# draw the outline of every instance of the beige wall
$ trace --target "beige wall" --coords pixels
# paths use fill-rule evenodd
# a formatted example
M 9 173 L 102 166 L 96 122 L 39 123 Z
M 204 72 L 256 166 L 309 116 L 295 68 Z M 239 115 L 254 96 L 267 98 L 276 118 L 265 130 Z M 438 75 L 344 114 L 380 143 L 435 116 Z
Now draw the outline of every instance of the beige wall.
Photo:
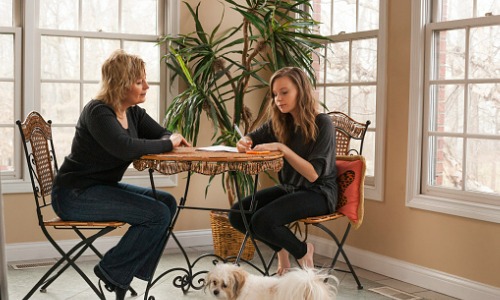
M 354 247 L 489 285 L 500 287 L 500 277 L 497 272 L 500 268 L 500 224 L 490 223 L 405 207 L 406 170 L 408 127 L 410 49 L 410 1 L 389 1 L 388 55 L 387 68 L 388 73 L 387 88 L 386 154 L 384 198 L 382 202 L 367 200 L 365 204 L 365 219 L 363 225 L 359 230 L 352 232 L 347 243 Z M 7 243 L 31 242 L 44 240 L 36 224 L 36 220 L 30 193 L 29 194 L 4 195 Z M 190 204 L 205 204 L 226 206 L 226 198 L 220 187 L 219 180 L 215 180 L 206 200 L 204 194 L 208 177 L 195 175 L 191 184 Z M 209 229 L 208 213 L 204 212 L 191 212 L 182 216 L 178 224 L 178 230 Z M 216 0 L 213 5 L 204 5 L 201 14 L 207 26 L 217 24 L 220 14 L 220 6 Z M 180 174 L 178 187 L 166 189 L 179 198 L 182 194 L 186 175 Z M 191 32 L 194 28 L 182 22 L 189 17 L 188 12 L 181 5 L 181 32 Z M 236 15 L 227 9 L 225 26 L 241 20 L 228 17 Z M 198 1 L 189 0 L 194 6 Z M 200 145 L 209 142 L 203 140 Z

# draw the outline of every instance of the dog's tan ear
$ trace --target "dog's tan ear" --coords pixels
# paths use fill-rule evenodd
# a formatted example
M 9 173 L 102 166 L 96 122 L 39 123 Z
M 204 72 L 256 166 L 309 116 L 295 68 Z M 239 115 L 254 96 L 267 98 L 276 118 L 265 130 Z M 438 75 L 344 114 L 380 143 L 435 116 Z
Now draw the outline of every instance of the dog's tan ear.
M 238 298 L 239 295 L 245 283 L 246 279 L 246 275 L 245 271 L 241 270 L 238 269 L 233 272 L 233 280 L 234 278 L 233 290 L 234 298 Z
M 203 288 L 204 293 L 208 287 L 209 288 L 211 284 L 212 280 L 212 274 L 209 272 L 205 278 L 204 280 L 205 280 Z

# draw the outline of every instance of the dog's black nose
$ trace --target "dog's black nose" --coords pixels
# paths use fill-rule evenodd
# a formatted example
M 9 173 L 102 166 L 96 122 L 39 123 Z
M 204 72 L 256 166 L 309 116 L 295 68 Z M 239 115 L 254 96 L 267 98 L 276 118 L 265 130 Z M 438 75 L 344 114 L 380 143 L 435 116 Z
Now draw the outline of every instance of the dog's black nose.
M 219 290 L 214 290 L 214 292 L 213 292 L 216 297 L 219 293 Z

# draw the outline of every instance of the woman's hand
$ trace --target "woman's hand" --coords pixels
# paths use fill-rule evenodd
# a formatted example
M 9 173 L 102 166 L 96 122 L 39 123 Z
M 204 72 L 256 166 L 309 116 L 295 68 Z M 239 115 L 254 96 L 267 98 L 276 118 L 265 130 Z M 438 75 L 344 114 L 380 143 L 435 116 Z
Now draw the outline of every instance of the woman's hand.
M 249 137 L 245 136 L 246 137 L 243 137 L 237 142 L 236 147 L 239 153 L 240 152 L 245 152 L 251 149 L 253 144 L 251 139 Z
M 303 176 L 310 182 L 314 182 L 319 176 L 311 163 L 301 157 L 288 147 L 284 144 L 276 142 L 272 143 L 260 144 L 254 147 L 252 150 L 261 151 L 281 151 L 283 154 L 286 161 L 299 173 Z
M 177 133 L 173 133 L 170 137 L 170 139 L 174 148 L 180 147 L 182 146 L 191 147 L 191 144 L 187 142 L 187 141 L 181 134 Z
M 272 142 L 274 143 L 268 143 L 260 144 L 254 147 L 252 150 L 259 151 L 280 151 L 284 152 L 284 150 L 286 146 L 284 144 L 276 142 Z

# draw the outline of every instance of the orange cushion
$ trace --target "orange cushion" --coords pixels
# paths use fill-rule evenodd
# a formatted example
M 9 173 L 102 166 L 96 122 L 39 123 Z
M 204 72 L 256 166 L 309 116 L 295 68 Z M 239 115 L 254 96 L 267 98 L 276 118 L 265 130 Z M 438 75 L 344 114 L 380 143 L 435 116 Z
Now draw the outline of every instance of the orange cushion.
M 365 161 L 363 156 L 356 155 L 356 156 L 336 156 L 337 177 L 337 181 L 339 192 L 338 198 L 337 211 L 348 217 L 354 227 L 357 228 L 361 225 L 363 219 L 364 209 L 364 180 L 366 167 L 365 166 Z

